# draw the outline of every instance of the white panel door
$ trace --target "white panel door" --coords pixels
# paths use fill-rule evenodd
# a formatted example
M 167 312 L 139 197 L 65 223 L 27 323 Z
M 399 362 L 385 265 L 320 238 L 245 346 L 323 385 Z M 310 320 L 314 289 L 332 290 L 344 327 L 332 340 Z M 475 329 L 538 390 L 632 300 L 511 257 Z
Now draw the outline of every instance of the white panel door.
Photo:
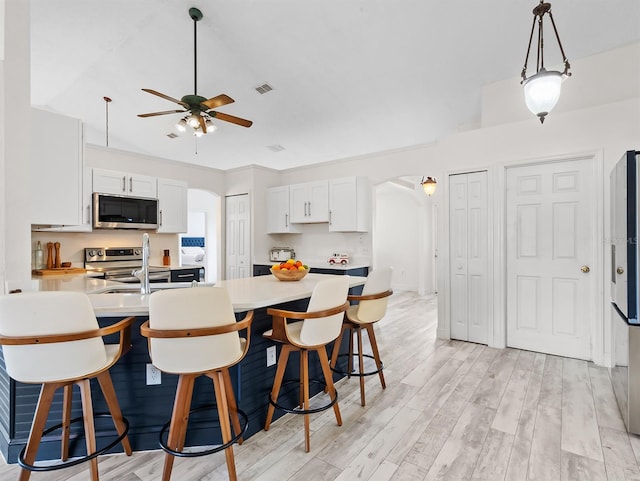
M 251 276 L 250 267 L 250 216 L 249 194 L 244 194 L 235 196 L 226 197 L 226 279 L 231 279 L 242 278 Z
M 583 359 L 591 359 L 590 330 L 595 312 L 595 275 L 589 272 L 593 262 L 593 220 L 591 200 L 594 184 L 590 159 L 508 168 L 506 178 L 507 306 L 507 346 Z
M 487 179 L 487 171 L 450 175 L 450 269 L 451 291 L 450 297 L 451 313 L 451 338 L 487 344 L 488 308 L 488 283 L 487 272 L 488 268 Z

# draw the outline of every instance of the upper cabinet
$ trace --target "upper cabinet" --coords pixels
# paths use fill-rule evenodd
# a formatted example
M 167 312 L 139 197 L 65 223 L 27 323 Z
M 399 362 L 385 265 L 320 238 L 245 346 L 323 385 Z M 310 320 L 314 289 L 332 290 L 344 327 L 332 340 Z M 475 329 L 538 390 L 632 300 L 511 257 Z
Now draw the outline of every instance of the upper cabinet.
M 158 233 L 183 233 L 187 232 L 188 222 L 188 216 L 187 195 L 188 187 L 186 182 L 169 179 L 157 178 L 157 190 L 159 209 L 159 226 L 157 230 Z
M 93 192 L 148 198 L 157 198 L 157 190 L 156 177 L 102 169 L 93 169 Z
M 281 186 L 267 189 L 267 217 L 266 221 L 267 233 L 271 234 L 278 233 L 295 233 L 299 232 L 298 228 L 292 224 L 290 216 L 290 190 L 289 186 Z
M 328 180 L 289 185 L 289 190 L 290 212 L 291 216 L 290 221 L 293 223 L 320 223 L 329 221 L 329 207 Z
M 367 178 L 363 177 L 346 177 L 344 178 L 333 179 L 329 181 L 329 231 L 342 232 L 367 232 L 369 228 L 371 196 L 369 183 Z
M 45 127 L 38 129 L 31 145 L 31 170 L 30 183 L 32 204 L 31 209 L 31 224 L 42 225 L 75 226 L 86 225 L 90 227 L 90 211 L 85 208 L 83 193 L 83 128 L 80 120 L 37 109 L 32 109 L 32 125 Z

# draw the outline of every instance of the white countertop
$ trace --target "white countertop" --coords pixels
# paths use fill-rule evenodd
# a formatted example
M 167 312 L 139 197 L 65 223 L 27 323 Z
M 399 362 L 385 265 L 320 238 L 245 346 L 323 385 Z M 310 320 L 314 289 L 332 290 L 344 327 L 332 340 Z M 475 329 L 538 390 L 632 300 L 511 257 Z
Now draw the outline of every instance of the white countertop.
M 344 271 L 352 269 L 362 268 L 369 267 L 369 263 L 349 263 L 345 265 L 337 264 L 329 264 L 328 262 L 319 260 L 315 261 L 311 260 L 312 261 L 306 262 L 302 261 L 311 268 L 326 269 L 331 269 L 340 271 Z M 279 261 L 261 261 L 255 261 L 253 265 L 266 265 L 271 266 L 275 264 L 279 264 Z
M 33 279 L 33 290 L 42 291 L 78 291 L 87 293 L 98 317 L 144 316 L 148 314 L 148 303 L 150 294 L 144 295 L 137 292 L 138 287 L 134 284 L 126 284 L 88 277 L 83 275 L 62 275 Z M 318 281 L 327 278 L 328 274 L 314 274 L 310 273 L 303 280 L 288 282 L 279 280 L 272 276 L 262 276 L 220 281 L 216 285 L 225 287 L 229 293 L 235 312 L 242 312 L 309 297 Z M 152 284 L 152 289 L 189 288 L 190 283 Z M 348 276 L 350 288 L 364 284 L 366 277 Z M 113 289 L 133 291 L 130 293 L 104 293 Z M 200 285 L 213 285 L 200 283 Z

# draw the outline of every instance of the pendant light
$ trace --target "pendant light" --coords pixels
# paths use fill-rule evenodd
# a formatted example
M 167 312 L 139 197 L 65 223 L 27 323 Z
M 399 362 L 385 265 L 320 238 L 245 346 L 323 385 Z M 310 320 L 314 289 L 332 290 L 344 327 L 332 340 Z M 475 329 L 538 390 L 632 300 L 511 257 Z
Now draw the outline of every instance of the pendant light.
M 551 4 L 541 1 L 533 10 L 534 17 L 528 47 L 524 64 L 521 74 L 526 104 L 530 111 L 539 117 L 541 123 L 558 102 L 560 95 L 562 81 L 572 74 L 569 72 L 570 66 L 563 49 L 551 11 Z M 546 70 L 544 64 L 544 52 L 543 21 L 545 14 L 548 14 L 563 60 L 564 72 Z M 527 78 L 526 74 L 527 66 L 536 24 L 538 27 L 536 69 L 536 73 Z
M 422 187 L 424 191 L 427 196 L 431 196 L 434 194 L 436 187 L 437 183 L 435 178 L 431 177 L 427 177 L 426 180 L 423 176 L 421 183 Z

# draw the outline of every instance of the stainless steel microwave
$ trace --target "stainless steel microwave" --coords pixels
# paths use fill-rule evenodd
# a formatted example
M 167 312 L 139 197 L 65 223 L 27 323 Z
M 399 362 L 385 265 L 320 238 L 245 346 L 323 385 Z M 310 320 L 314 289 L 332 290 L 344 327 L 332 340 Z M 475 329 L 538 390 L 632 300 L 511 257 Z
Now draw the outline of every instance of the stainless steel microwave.
M 100 193 L 93 193 L 93 227 L 99 229 L 158 229 L 158 200 L 150 198 L 143 198 Z

